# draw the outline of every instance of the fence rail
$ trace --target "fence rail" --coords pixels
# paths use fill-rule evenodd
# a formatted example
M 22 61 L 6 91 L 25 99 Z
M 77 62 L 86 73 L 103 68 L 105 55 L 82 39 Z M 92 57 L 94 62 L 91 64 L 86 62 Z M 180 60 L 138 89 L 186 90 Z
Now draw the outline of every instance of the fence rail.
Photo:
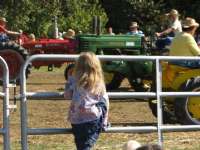
M 3 72 L 3 92 L 0 93 L 0 97 L 4 98 L 3 99 L 3 128 L 0 128 L 0 134 L 4 135 L 3 136 L 3 146 L 4 150 L 10 150 L 10 144 L 9 127 L 9 72 L 7 64 L 4 59 L 0 56 L 0 65 L 2 66 Z
M 110 61 L 113 60 L 137 61 L 148 60 L 155 61 L 156 71 L 156 92 L 110 92 L 108 97 L 115 98 L 127 98 L 150 97 L 157 97 L 157 126 L 147 126 L 139 127 L 135 126 L 131 127 L 109 127 L 105 132 L 115 133 L 124 132 L 129 132 L 133 133 L 138 132 L 158 132 L 158 142 L 161 146 L 163 143 L 163 139 L 162 132 L 181 131 L 193 131 L 200 130 L 200 125 L 184 125 L 186 126 L 178 125 L 168 125 L 170 126 L 163 125 L 162 110 L 162 97 L 173 96 L 173 97 L 196 96 L 200 96 L 200 92 L 162 92 L 161 78 L 162 76 L 162 70 L 160 62 L 162 60 L 168 61 L 171 60 L 199 60 L 200 58 L 196 57 L 183 57 L 161 56 L 118 56 L 114 55 L 106 56 L 97 56 L 102 60 Z M 72 61 L 77 59 L 78 55 L 34 55 L 29 58 L 21 69 L 20 77 L 21 81 L 20 91 L 21 105 L 21 142 L 23 150 L 28 150 L 28 135 L 32 135 L 55 134 L 62 134 L 71 133 L 71 129 L 55 128 L 28 128 L 27 115 L 27 98 L 31 99 L 32 98 L 36 99 L 47 98 L 51 99 L 54 98 L 62 98 L 64 93 L 60 93 L 52 92 L 53 93 L 45 92 L 35 93 L 26 91 L 26 78 L 25 74 L 27 66 L 33 61 L 40 60 L 57 60 Z

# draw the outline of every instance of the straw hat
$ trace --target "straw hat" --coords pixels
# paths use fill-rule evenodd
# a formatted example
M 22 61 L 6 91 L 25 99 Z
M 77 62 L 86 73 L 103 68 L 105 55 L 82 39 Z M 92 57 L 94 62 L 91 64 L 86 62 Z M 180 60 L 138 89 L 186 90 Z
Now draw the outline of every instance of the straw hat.
M 7 22 L 6 18 L 2 17 L 0 17 L 0 21 L 5 22 Z
M 131 28 L 138 27 L 138 23 L 136 22 L 131 22 L 130 27 Z
M 179 16 L 180 15 L 178 11 L 175 9 L 173 9 L 168 13 L 164 15 L 169 16 Z
M 73 38 L 75 35 L 75 31 L 72 29 L 68 29 L 68 31 L 64 34 L 64 38 Z
M 195 19 L 188 17 L 182 22 L 182 27 L 185 28 L 195 27 L 199 27 L 199 23 L 197 23 Z

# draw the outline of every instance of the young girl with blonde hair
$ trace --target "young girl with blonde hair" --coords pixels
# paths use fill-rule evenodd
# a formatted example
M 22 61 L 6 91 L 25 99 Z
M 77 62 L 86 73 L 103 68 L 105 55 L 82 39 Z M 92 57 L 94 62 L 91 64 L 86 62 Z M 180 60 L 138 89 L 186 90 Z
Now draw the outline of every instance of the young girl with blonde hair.
M 107 124 L 108 115 L 109 101 L 105 86 L 101 64 L 99 60 L 94 53 L 88 52 L 84 52 L 80 54 L 80 55 L 75 65 L 74 71 L 69 71 L 68 76 L 68 81 L 66 84 L 65 91 L 64 95 L 66 99 L 72 99 L 71 104 L 69 110 L 69 120 L 72 126 L 72 131 L 74 135 L 77 150 L 90 150 L 97 140 L 101 131 Z

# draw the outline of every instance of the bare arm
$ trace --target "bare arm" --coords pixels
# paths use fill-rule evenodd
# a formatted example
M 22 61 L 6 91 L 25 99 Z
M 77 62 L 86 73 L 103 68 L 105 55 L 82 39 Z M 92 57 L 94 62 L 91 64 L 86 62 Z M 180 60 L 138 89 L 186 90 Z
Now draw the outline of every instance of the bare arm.
M 21 33 L 13 31 L 5 30 L 5 31 L 8 35 L 19 36 L 21 35 Z
M 156 32 L 156 36 L 160 37 L 161 36 L 166 35 L 173 31 L 175 31 L 175 29 L 173 28 L 169 28 L 167 29 L 162 32 Z

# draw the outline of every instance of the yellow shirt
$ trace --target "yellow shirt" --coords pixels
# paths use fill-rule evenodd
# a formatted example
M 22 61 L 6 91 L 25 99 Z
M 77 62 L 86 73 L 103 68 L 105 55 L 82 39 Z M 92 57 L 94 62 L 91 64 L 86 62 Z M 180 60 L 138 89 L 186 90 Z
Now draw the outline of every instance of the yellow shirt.
M 200 55 L 200 49 L 197 44 L 194 38 L 191 34 L 184 32 L 180 32 L 182 33 L 177 34 L 173 40 L 171 45 L 170 48 L 170 56 L 195 56 Z

